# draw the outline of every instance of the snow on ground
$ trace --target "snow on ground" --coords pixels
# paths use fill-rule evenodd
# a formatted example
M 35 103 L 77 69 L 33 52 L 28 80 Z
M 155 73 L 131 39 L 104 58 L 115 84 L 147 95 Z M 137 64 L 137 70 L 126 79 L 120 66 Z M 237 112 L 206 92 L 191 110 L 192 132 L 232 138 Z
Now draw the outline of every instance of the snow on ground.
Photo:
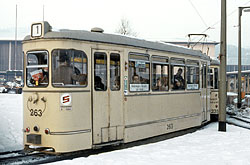
M 16 150 L 24 148 L 23 147 L 23 138 L 22 134 L 23 122 L 23 112 L 22 114 L 23 109 L 23 105 L 22 100 L 23 98 L 21 94 L 2 94 L 1 92 L 0 97 L 0 152 Z
M 243 165 L 250 164 L 250 130 L 241 128 L 231 125 L 227 125 L 227 132 L 218 132 L 218 123 L 212 123 L 202 129 L 197 131 L 193 133 L 159 142 L 130 148 L 106 153 L 102 153 L 97 155 L 93 155 L 86 158 L 81 158 L 53 163 L 51 164 L 79 164 L 108 165 L 112 164 L 117 165 L 128 165 L 149 164 L 147 165 L 156 164 L 184 165 L 209 165 L 213 164 L 228 165 Z
M 250 164 L 250 130 L 227 124 L 227 132 L 218 132 L 218 123 L 213 123 L 193 133 L 159 142 L 145 145 L 138 146 L 120 150 L 94 155 L 84 158 L 80 158 L 52 163 L 53 164 L 79 164 L 108 165 L 112 164 L 117 165 L 142 165 L 161 164 L 180 165 L 184 164 L 191 165 L 209 165 L 213 164 L 228 165 L 243 165 Z M 22 95 L 8 94 L 0 94 L 0 151 L 1 152 L 19 149 L 22 149 L 22 125 L 23 121 L 22 116 Z

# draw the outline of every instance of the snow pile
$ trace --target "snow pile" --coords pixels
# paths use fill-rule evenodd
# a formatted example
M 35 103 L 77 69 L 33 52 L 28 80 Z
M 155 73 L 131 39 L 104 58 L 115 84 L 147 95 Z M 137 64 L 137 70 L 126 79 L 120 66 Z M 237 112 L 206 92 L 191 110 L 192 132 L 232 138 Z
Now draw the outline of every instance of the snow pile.
M 86 158 L 81 158 L 53 163 L 51 164 L 90 164 L 97 165 L 95 164 L 106 165 L 115 164 L 124 165 L 131 165 L 160 164 L 164 165 L 167 164 L 174 165 L 178 164 L 203 165 L 219 164 L 221 165 L 228 164 L 226 165 L 243 164 L 250 164 L 250 159 L 249 155 L 250 151 L 250 139 L 249 141 L 250 134 L 249 130 L 230 125 L 227 125 L 227 132 L 218 132 L 218 127 L 217 123 L 213 123 L 194 133 L 156 143 L 110 152 L 97 155 L 93 155 Z
M 16 150 L 24 148 L 23 147 L 23 135 L 22 131 L 23 127 L 23 96 L 20 94 L 0 94 L 0 135 L 1 133 L 0 140 L 0 152 Z

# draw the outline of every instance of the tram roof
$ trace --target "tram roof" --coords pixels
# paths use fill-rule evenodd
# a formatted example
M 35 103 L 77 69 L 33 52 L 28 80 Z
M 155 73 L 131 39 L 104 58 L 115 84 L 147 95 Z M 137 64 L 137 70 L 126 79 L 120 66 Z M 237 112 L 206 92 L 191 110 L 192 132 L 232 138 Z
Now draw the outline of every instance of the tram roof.
M 201 52 L 199 51 L 186 48 L 169 44 L 157 42 L 154 42 L 141 39 L 138 39 L 130 37 L 114 34 L 110 34 L 97 32 L 93 32 L 82 30 L 61 30 L 59 31 L 52 31 L 45 33 L 44 37 L 42 38 L 47 39 L 68 39 L 85 41 L 96 42 L 121 45 L 137 47 L 155 50 L 165 51 L 184 54 L 195 56 L 198 56 L 204 59 L 209 59 L 209 57 Z M 32 40 L 30 36 L 26 36 L 23 41 L 27 41 Z

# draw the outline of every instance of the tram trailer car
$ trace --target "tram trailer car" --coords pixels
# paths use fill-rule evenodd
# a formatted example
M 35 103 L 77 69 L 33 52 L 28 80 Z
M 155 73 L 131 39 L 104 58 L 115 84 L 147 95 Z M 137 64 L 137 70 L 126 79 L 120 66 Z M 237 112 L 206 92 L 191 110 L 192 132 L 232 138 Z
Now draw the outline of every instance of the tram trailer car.
M 211 59 L 209 71 L 210 75 L 209 73 L 210 79 L 209 77 L 210 83 L 210 88 L 211 94 L 210 98 L 211 120 L 216 121 L 218 121 L 219 107 L 219 72 L 220 62 L 216 59 Z
M 67 30 L 53 31 L 48 22 L 32 23 L 31 30 L 31 35 L 26 37 L 23 42 L 25 76 L 25 85 L 23 89 L 24 100 L 24 144 L 26 149 L 34 146 L 54 149 L 54 153 L 61 153 L 89 149 L 108 145 L 126 143 L 194 127 L 200 126 L 210 120 L 210 90 L 207 86 L 208 82 L 208 68 L 210 64 L 210 58 L 198 51 L 170 45 L 131 38 L 119 35 L 105 34 L 102 29 L 94 28 L 91 32 L 87 31 Z

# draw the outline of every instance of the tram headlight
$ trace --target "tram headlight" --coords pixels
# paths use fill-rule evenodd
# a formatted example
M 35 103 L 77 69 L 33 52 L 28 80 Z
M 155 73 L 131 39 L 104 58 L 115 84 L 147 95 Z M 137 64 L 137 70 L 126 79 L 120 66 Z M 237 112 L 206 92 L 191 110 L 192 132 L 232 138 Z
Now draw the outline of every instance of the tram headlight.
M 45 130 L 45 134 L 50 134 L 50 131 L 47 127 Z

